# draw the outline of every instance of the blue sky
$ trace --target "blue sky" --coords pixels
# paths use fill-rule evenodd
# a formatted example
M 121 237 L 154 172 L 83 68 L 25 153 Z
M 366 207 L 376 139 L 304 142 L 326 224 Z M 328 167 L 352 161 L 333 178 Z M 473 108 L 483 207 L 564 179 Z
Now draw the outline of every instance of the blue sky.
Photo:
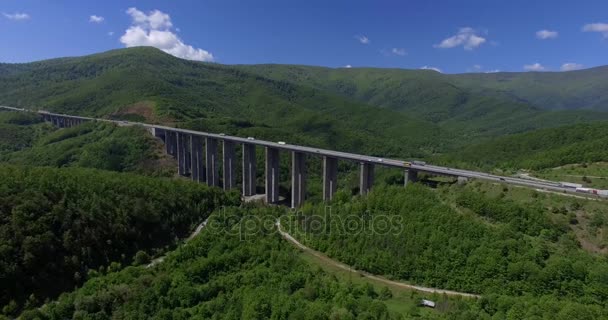
M 263 0 L 249 1 L 217 0 L 211 1 L 143 1 L 121 0 L 90 1 L 0 0 L 0 62 L 23 62 L 56 57 L 83 55 L 128 46 L 151 44 L 180 57 L 229 64 L 279 63 L 332 66 L 413 68 L 432 67 L 448 73 L 539 70 L 556 71 L 608 64 L 608 1 L 448 1 L 316 1 L 267 1 Z

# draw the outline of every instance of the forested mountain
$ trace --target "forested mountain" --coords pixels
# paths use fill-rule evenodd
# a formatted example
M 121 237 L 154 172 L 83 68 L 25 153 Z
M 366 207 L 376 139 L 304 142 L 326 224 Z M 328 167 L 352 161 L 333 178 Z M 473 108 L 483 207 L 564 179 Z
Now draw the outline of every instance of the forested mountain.
M 152 48 L 141 47 L 117 50 L 83 57 L 55 59 L 25 64 L 0 64 L 0 104 L 48 109 L 53 111 L 100 116 L 126 117 L 137 120 L 190 126 L 189 120 L 197 120 L 197 128 L 221 129 L 227 133 L 250 135 L 273 140 L 277 139 L 345 150 L 405 157 L 421 157 L 491 137 L 562 125 L 608 119 L 608 113 L 584 110 L 548 111 L 539 105 L 509 92 L 492 89 L 476 90 L 469 75 L 450 76 L 426 70 L 375 69 L 371 68 L 329 68 L 283 65 L 230 66 L 181 60 Z M 604 91 L 599 90 L 597 96 L 600 100 Z
M 556 128 L 551 128 L 497 138 L 491 141 L 468 146 L 458 151 L 433 158 L 433 162 L 454 165 L 459 167 L 480 168 L 487 170 L 492 170 L 496 168 L 516 170 L 521 169 L 545 169 L 570 164 L 600 162 L 608 160 L 608 121 L 589 124 L 581 124 Z
M 73 168 L 58 169 L 0 165 L 0 304 L 13 312 L 24 306 L 30 308 L 66 290 L 70 290 L 87 279 L 89 271 L 115 263 L 114 269 L 120 268 L 120 264 L 130 264 L 135 253 L 140 250 L 153 255 L 155 249 L 161 249 L 184 237 L 216 208 L 223 205 L 233 205 L 239 202 L 235 194 L 228 195 L 217 189 L 186 181 L 177 181 L 87 169 Z
M 119 272 L 101 273 L 89 281 L 80 289 L 61 296 L 56 303 L 50 303 L 39 310 L 29 311 L 22 315 L 22 319 L 279 319 L 400 319 L 416 317 L 427 319 L 469 319 L 478 318 L 480 308 L 475 301 L 451 299 L 435 296 L 441 307 L 436 310 L 425 310 L 415 305 L 419 302 L 408 297 L 390 301 L 392 293 L 385 287 L 379 290 L 368 284 L 364 285 L 341 279 L 318 268 L 303 259 L 296 249 L 278 235 L 275 230 L 262 227 L 260 218 L 265 217 L 273 220 L 284 212 L 281 208 L 247 206 L 243 208 L 232 208 L 212 214 L 208 227 L 197 238 L 168 255 L 164 262 L 152 268 L 130 267 Z M 253 232 L 243 239 L 242 231 L 246 228 Z
M 489 86 L 493 83 L 501 83 L 503 74 L 447 75 L 428 70 L 381 69 L 375 68 L 331 68 L 284 65 L 253 65 L 238 67 L 273 79 L 306 85 L 331 92 L 376 106 L 404 112 L 410 115 L 430 121 L 461 135 L 472 136 L 495 136 L 500 134 L 521 132 L 540 128 L 600 119 L 608 119 L 605 112 L 579 111 L 567 111 L 551 112 L 549 108 L 512 93 L 492 89 L 480 90 L 484 86 L 473 83 L 470 79 L 479 79 L 479 82 Z M 590 77 L 589 81 L 594 83 L 594 97 L 608 100 L 608 94 L 596 87 L 604 85 L 594 77 Z M 594 109 L 608 111 L 608 104 L 604 108 L 577 105 L 558 109 Z M 571 91 L 562 90 L 558 87 L 552 87 L 555 93 Z M 608 71 L 598 72 L 608 79 Z M 521 86 L 529 91 L 533 91 L 530 86 Z M 527 74 L 515 74 L 525 78 Z M 590 92 L 581 92 L 581 97 Z M 579 104 L 585 99 L 577 99 Z M 544 77 L 544 72 L 537 77 Z M 557 94 L 550 97 L 561 96 Z
M 449 195 L 432 191 L 422 185 L 413 185 L 406 188 L 378 188 L 366 197 L 353 199 L 338 199 L 330 205 L 330 215 L 326 204 L 305 206 L 301 213 L 283 218 L 283 226 L 292 226 L 289 232 L 305 243 L 345 263 L 370 272 L 429 286 L 483 294 L 482 310 L 476 318 L 492 316 L 499 310 L 508 319 L 526 319 L 543 314 L 551 314 L 558 319 L 567 319 L 575 312 L 581 312 L 576 318 L 593 319 L 608 317 L 605 301 L 608 297 L 608 265 L 605 259 L 583 251 L 569 227 L 570 222 L 562 216 L 554 217 L 538 200 L 522 204 L 496 196 L 485 195 L 482 190 L 470 188 L 451 190 Z M 577 211 L 576 205 L 566 211 Z
M 307 66 L 268 64 L 270 65 L 243 65 L 238 67 L 275 79 L 280 79 L 301 83 L 355 97 L 359 100 L 366 101 L 373 105 L 416 112 L 430 112 L 416 109 L 422 106 L 427 108 L 460 111 L 454 107 L 467 105 L 467 100 L 478 98 L 479 95 L 496 98 L 487 100 L 487 103 L 494 103 L 498 107 L 505 103 L 510 104 L 517 102 L 536 108 L 552 110 L 571 109 L 591 109 L 608 111 L 608 66 L 567 72 L 506 72 L 484 73 L 445 74 L 430 70 L 384 69 L 380 68 L 331 68 Z M 441 114 L 437 114 L 435 119 L 441 119 Z
M 17 164 L 60 167 L 73 166 L 93 168 L 115 171 L 127 171 L 159 176 L 171 176 L 176 171 L 174 161 L 164 154 L 164 147 L 161 142 L 151 136 L 145 129 L 136 127 L 121 127 L 106 123 L 86 123 L 70 128 L 59 129 L 47 123 L 43 123 L 41 118 L 37 115 L 14 112 L 0 112 L 0 161 Z
M 488 95 L 503 94 L 528 102 L 533 105 L 546 109 L 588 109 L 608 111 L 608 65 L 589 69 L 564 72 L 509 72 L 448 75 L 447 77 L 459 85 L 470 89 L 474 92 Z
M 179 59 L 152 48 L 132 48 L 77 58 L 56 59 L 21 65 L 5 65 L 0 73 L 0 104 L 29 107 L 37 107 L 68 113 L 104 116 L 137 112 L 149 121 L 161 121 L 173 124 L 184 120 L 197 119 L 212 123 L 227 123 L 227 133 L 239 130 L 256 133 L 259 138 L 303 141 L 320 146 L 387 154 L 421 155 L 442 145 L 443 135 L 440 129 L 430 123 L 412 118 L 403 113 L 377 108 L 314 88 L 265 78 L 228 66 L 196 62 Z M 400 141 L 393 138 L 405 134 L 411 135 L 409 139 Z

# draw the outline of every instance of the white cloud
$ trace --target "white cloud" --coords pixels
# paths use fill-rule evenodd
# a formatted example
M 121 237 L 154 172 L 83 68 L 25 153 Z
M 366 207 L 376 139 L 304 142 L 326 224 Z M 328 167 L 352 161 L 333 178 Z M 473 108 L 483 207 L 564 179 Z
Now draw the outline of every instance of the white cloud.
M 369 44 L 370 42 L 369 38 L 364 35 L 358 35 L 354 37 L 362 44 Z
M 468 71 L 466 72 L 481 73 L 493 73 L 500 72 L 500 70 L 498 69 L 492 69 L 488 70 L 484 69 L 482 65 L 476 64 L 466 70 Z
M 15 13 L 11 14 L 7 13 L 3 13 L 3 16 L 8 19 L 16 21 L 21 21 L 30 19 L 30 18 L 29 14 L 25 13 Z
M 543 71 L 547 69 L 539 63 L 533 63 L 535 64 L 528 65 L 524 65 L 523 69 L 527 71 Z
M 536 32 L 536 37 L 539 39 L 545 40 L 548 39 L 553 39 L 558 37 L 558 32 L 556 31 L 552 31 L 544 29 L 545 30 L 540 30 Z
M 344 66 L 342 67 L 344 68 L 352 68 L 352 65 L 348 64 Z
M 604 37 L 608 38 L 608 23 L 590 23 L 592 24 L 587 24 L 583 27 L 583 31 L 586 32 L 598 32 L 602 33 Z
M 104 17 L 95 15 L 91 15 L 89 18 L 89 22 L 94 23 L 100 23 L 104 21 L 105 20 Z
M 107 33 L 109 37 L 110 36 L 113 36 L 115 34 L 113 33 L 115 32 L 111 31 Z
M 132 17 L 132 24 L 119 39 L 126 47 L 143 46 L 150 46 L 158 48 L 170 54 L 183 59 L 202 61 L 214 61 L 213 55 L 208 51 L 185 44 L 172 30 L 173 25 L 169 15 L 158 10 L 151 11 L 147 14 L 135 8 L 130 8 L 125 12 Z
M 565 71 L 570 71 L 582 69 L 584 67 L 582 64 L 574 63 L 565 63 L 561 66 L 560 70 Z
M 465 50 L 472 50 L 478 47 L 482 44 L 486 42 L 486 39 L 476 34 L 477 33 L 475 29 L 468 27 L 460 28 L 457 34 L 451 37 L 445 39 L 440 43 L 433 46 L 436 48 L 452 48 L 460 46 L 463 46 Z
M 392 54 L 400 56 L 405 56 L 407 53 L 405 49 L 403 48 L 392 48 L 391 51 Z
M 441 69 L 437 68 L 438 67 L 426 66 L 427 65 L 420 67 L 420 69 L 425 70 L 432 70 L 440 73 L 442 72 Z

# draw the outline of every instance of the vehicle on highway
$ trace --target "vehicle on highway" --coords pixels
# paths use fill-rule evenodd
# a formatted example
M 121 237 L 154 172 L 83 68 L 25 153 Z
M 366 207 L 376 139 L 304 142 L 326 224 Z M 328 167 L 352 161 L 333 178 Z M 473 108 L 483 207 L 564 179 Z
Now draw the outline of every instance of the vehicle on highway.
M 498 180 L 505 181 L 505 179 L 501 177 L 502 178 L 498 178 L 500 179 Z
M 413 163 L 411 164 L 423 166 L 427 164 L 426 163 L 425 161 L 421 161 L 415 160 L 410 162 Z
M 566 182 L 559 182 L 559 186 L 569 188 L 582 188 L 583 186 L 582 184 Z
M 410 167 L 411 165 L 411 163 L 406 161 L 405 163 L 404 161 L 404 166 L 406 167 Z
M 253 137 L 247 137 L 248 140 L 255 140 L 255 138 Z
M 278 141 L 277 143 L 280 145 L 284 145 L 287 144 L 283 141 Z
M 383 159 L 381 158 L 379 158 L 375 161 L 379 162 L 383 162 Z
M 225 136 L 225 133 L 219 133 L 220 136 Z

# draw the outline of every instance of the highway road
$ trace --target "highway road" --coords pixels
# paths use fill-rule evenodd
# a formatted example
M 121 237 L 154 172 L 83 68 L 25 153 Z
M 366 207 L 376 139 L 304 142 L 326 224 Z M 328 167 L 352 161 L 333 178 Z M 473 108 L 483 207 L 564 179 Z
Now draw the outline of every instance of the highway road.
M 324 149 L 255 139 L 251 137 L 246 138 L 215 133 L 211 133 L 170 127 L 159 125 L 125 121 L 75 116 L 55 113 L 51 113 L 44 111 L 35 111 L 4 106 L 0 106 L 0 108 L 16 111 L 51 115 L 91 121 L 99 121 L 110 122 L 122 125 L 134 125 L 158 129 L 168 130 L 206 137 L 217 138 L 215 139 L 232 141 L 238 143 L 252 144 L 264 147 L 270 147 L 286 151 L 294 151 L 319 156 L 333 157 L 338 159 L 357 162 L 371 163 L 377 165 L 407 170 L 410 169 L 431 174 L 445 176 L 462 177 L 472 179 L 478 179 L 492 182 L 508 184 L 551 191 L 584 195 L 584 193 L 576 192 L 575 188 L 561 186 L 559 182 L 540 181 L 536 180 L 496 175 L 487 173 L 433 165 L 429 164 L 417 164 L 404 160 L 392 159 Z

